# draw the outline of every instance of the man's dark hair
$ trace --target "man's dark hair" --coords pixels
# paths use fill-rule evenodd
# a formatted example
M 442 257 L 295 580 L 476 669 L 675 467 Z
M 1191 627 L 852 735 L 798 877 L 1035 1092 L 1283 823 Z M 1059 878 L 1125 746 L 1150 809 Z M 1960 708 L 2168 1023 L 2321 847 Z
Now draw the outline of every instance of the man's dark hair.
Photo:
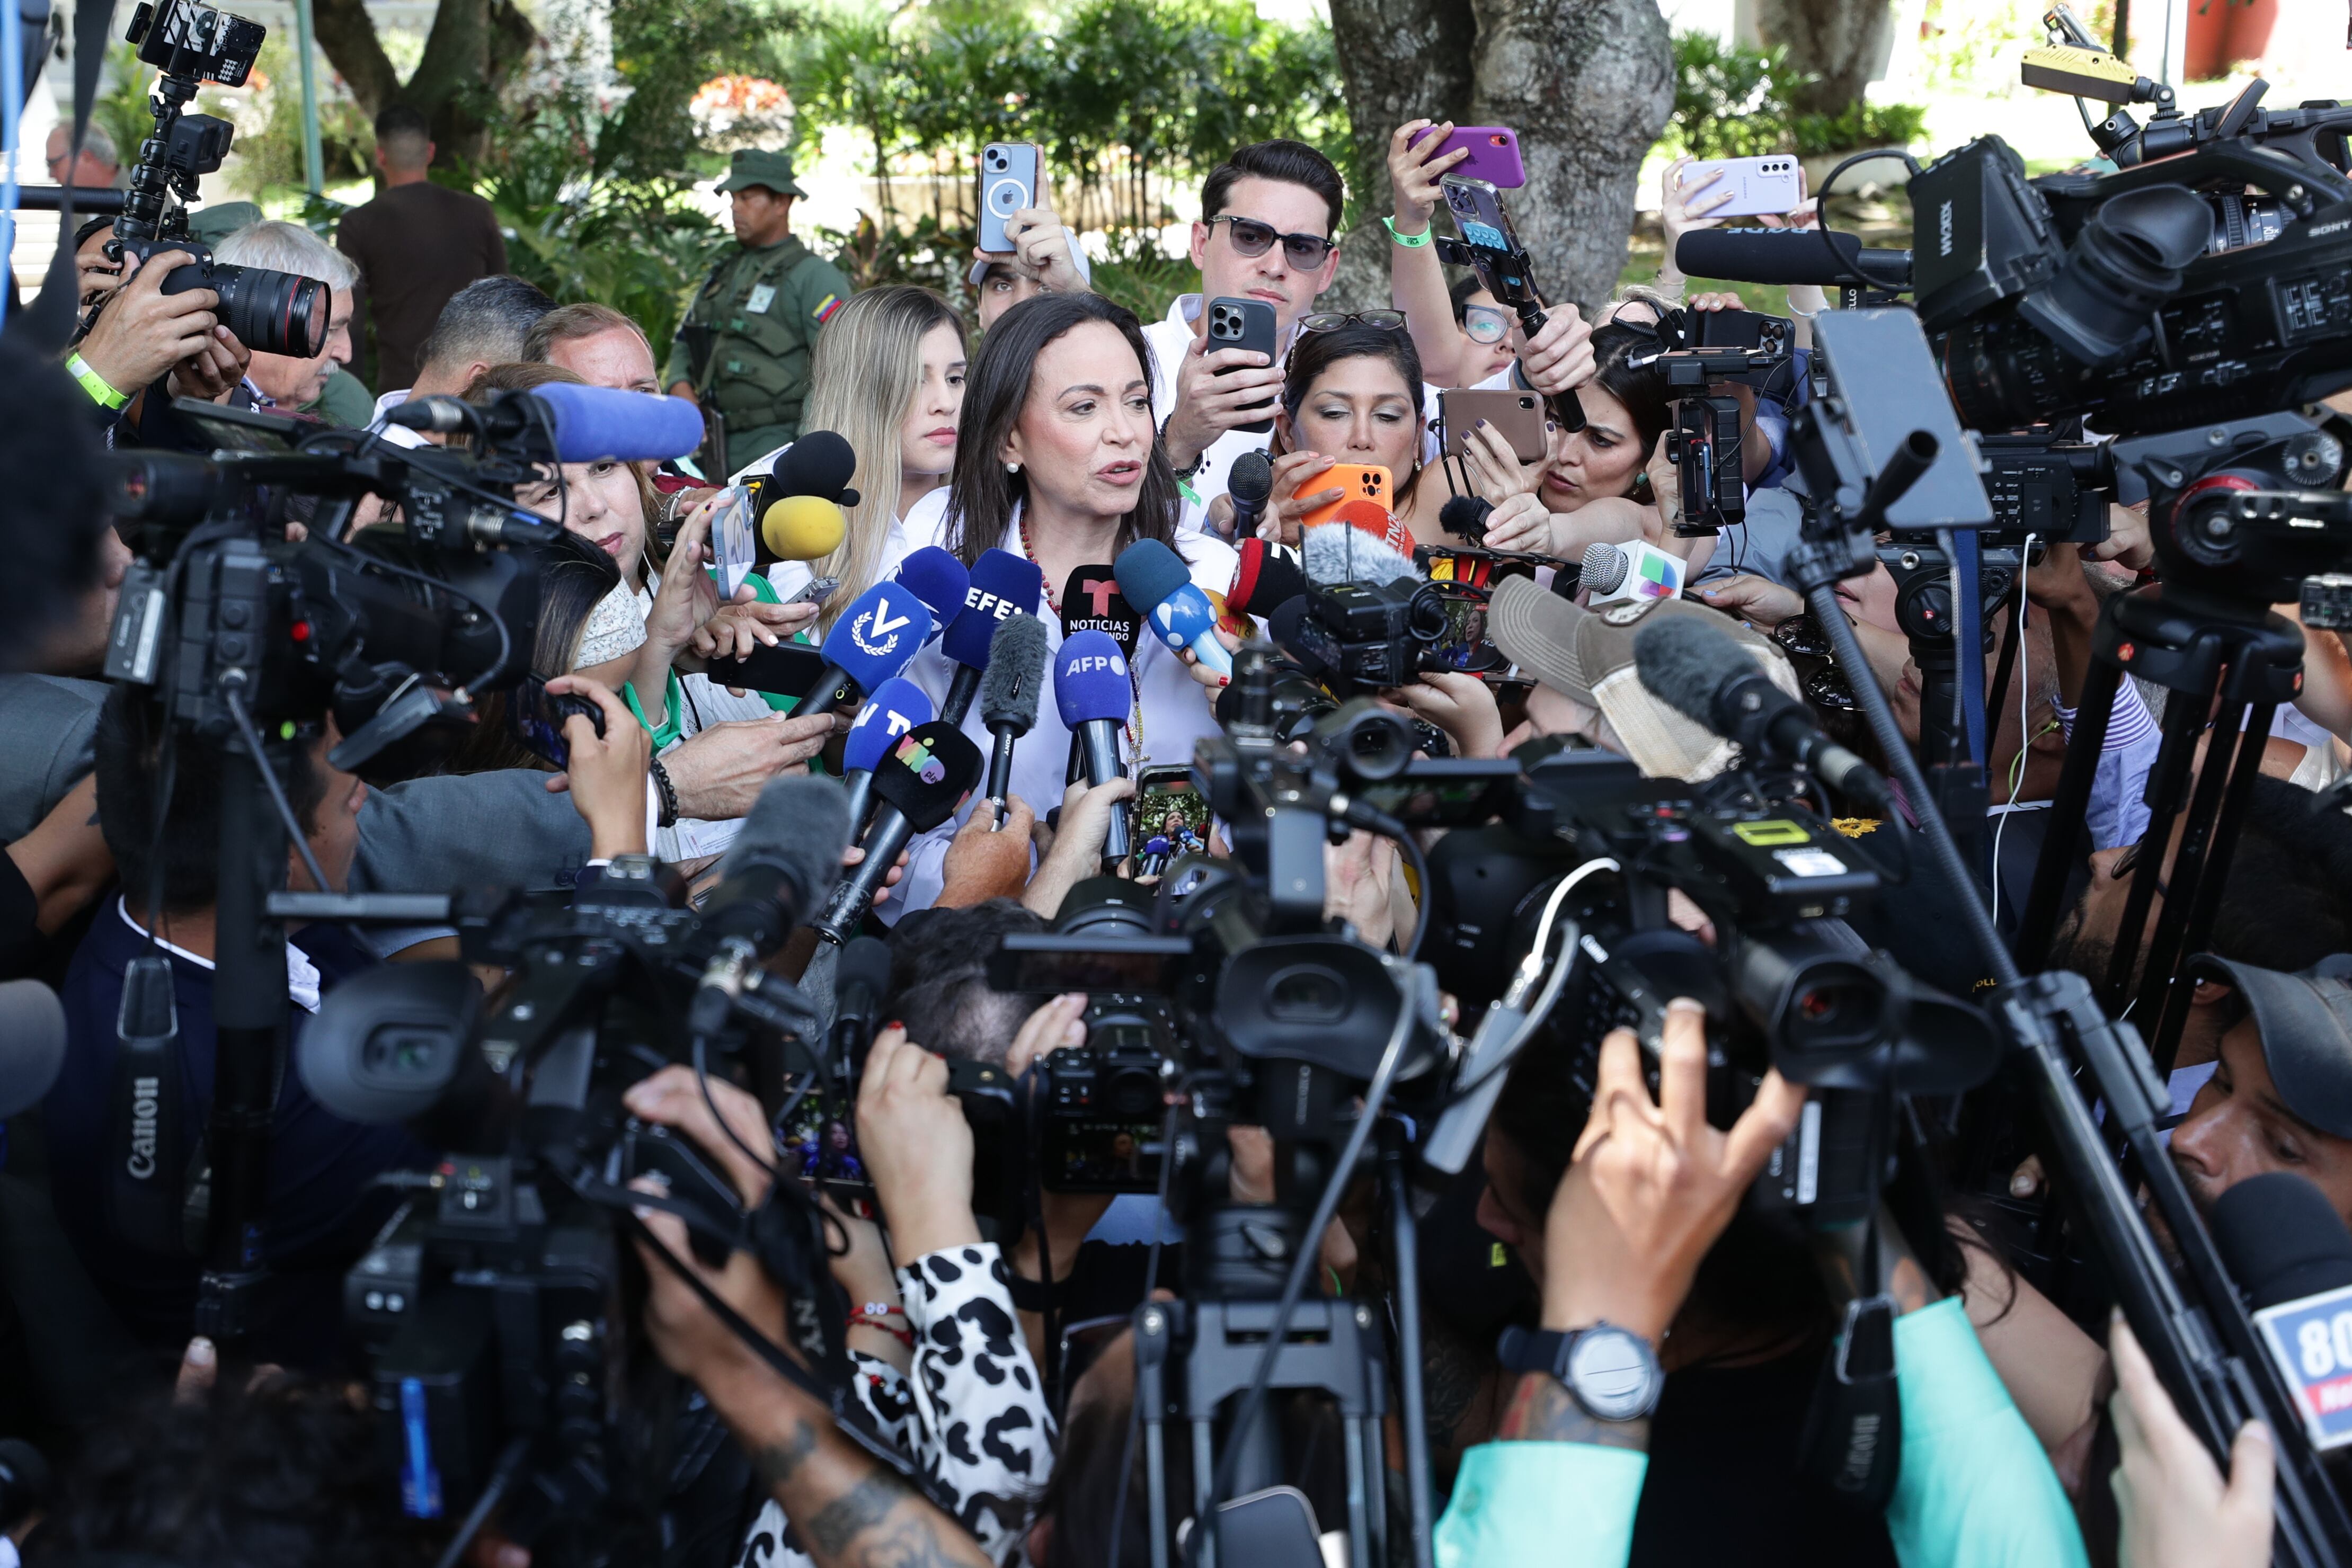
M 141 688 L 120 685 L 110 691 L 100 713 L 94 741 L 97 804 L 101 831 L 117 866 L 130 908 L 143 918 L 153 875 L 161 873 L 163 908 L 184 914 L 208 908 L 216 902 L 222 772 L 216 748 L 186 734 L 171 737 L 171 800 L 159 832 L 155 813 L 168 720 Z M 316 831 L 318 809 L 325 796 L 325 781 L 312 763 L 311 744 L 297 744 L 281 782 L 305 835 Z
M 2352 951 L 2352 818 L 2346 815 L 2345 802 L 2267 775 L 2255 778 L 2206 949 L 2226 958 L 2283 972 L 2300 972 L 2330 955 Z
M 1006 934 L 1043 932 L 1047 923 L 1013 900 L 999 898 L 964 908 L 937 908 L 906 916 L 893 935 L 890 995 L 885 999 L 883 1016 L 899 1019 L 911 1040 L 948 1058 L 1003 1064 L 1016 1033 L 1037 998 L 993 991 L 987 983 L 987 960 Z
M 97 582 L 100 541 L 107 524 L 99 474 L 100 454 L 86 418 L 90 403 L 53 355 L 40 355 L 14 340 L 0 342 L 0 469 L 10 476 L 0 507 L 0 552 L 9 563 L 15 603 L 0 635 L 0 668 L 20 668 L 50 630 L 79 610 L 83 595 Z
M 453 369 L 475 362 L 492 365 L 523 360 L 526 339 L 534 324 L 556 308 L 553 300 L 537 287 L 519 277 L 502 274 L 477 280 L 451 296 L 418 351 L 419 368 Z
M 430 128 L 426 117 L 413 106 L 395 102 L 380 110 L 374 120 L 375 140 L 391 165 L 405 170 L 422 167 L 429 161 Z
M 1279 139 L 1243 146 L 1211 171 L 1202 187 L 1202 217 L 1204 222 L 1223 213 L 1234 184 L 1243 178 L 1258 178 L 1306 186 L 1323 199 L 1329 214 L 1326 237 L 1337 235 L 1344 212 L 1345 190 L 1342 175 L 1330 160 L 1314 147 L 1297 141 Z

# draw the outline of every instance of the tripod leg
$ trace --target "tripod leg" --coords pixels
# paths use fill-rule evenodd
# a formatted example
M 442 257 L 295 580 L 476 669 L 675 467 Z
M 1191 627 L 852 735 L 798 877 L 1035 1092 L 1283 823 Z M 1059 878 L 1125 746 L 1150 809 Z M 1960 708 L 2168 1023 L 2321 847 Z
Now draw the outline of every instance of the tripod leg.
M 2275 709 L 2272 705 L 2255 705 L 2232 766 L 2200 877 L 2190 898 L 2178 953 L 2168 968 L 2177 967 L 2179 957 L 2202 951 L 2207 946 L 2226 885 L 2237 836 L 2247 811 L 2255 779 L 2259 777 Z M 2183 983 L 2173 986 L 2166 996 L 2163 1012 L 2149 1040 L 2152 1060 L 2159 1076 L 2170 1073 L 2188 1017 L 2193 985 Z
M 2137 967 L 2141 938 L 2155 898 L 2174 819 L 2179 814 L 2194 757 L 2197 735 L 2211 705 L 2212 690 L 2198 693 L 2174 692 L 2167 705 L 2158 752 L 2144 797 L 2151 816 L 2142 838 L 2125 911 L 2114 938 L 2109 968 L 2101 988 L 2101 1002 L 2113 1014 L 2120 1016 L 2130 997 L 2131 979 Z
M 2042 968 L 2063 912 L 2061 906 L 2080 849 L 2087 807 L 2122 674 L 2119 666 L 2095 661 L 2091 666 L 2053 803 L 2049 826 L 2021 923 L 2015 950 L 2020 967 L 2031 971 Z
M 2223 700 L 2214 720 L 2166 884 L 2165 904 L 2148 946 L 2137 995 L 2136 1016 L 2148 1031 L 2158 1030 L 2177 977 L 2175 972 L 2188 920 L 2207 873 L 2210 847 L 2233 760 L 2242 756 L 2241 728 L 2248 712 L 2243 703 Z M 2252 745 L 2258 758 L 2262 742 Z
M 1343 1421 L 1343 1452 L 1348 1509 L 1350 1568 L 1371 1568 L 1371 1534 L 1368 1494 L 1370 1484 L 1364 1428 L 1365 1423 L 1356 1420 Z
M 1402 1165 L 1402 1130 L 1391 1124 L 1382 1125 L 1382 1171 L 1388 1197 L 1398 1325 L 1398 1379 L 1400 1386 L 1413 1568 L 1432 1568 L 1433 1553 L 1428 1436 L 1423 1377 L 1421 1304 L 1419 1300 L 1417 1221 L 1412 1210 Z

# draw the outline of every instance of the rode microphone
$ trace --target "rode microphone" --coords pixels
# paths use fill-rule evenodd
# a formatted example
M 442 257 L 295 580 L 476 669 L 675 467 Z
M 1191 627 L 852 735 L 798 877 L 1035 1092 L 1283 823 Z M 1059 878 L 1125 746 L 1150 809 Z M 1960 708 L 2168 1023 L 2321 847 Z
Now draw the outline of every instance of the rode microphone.
M 943 719 L 915 727 L 886 752 L 874 768 L 872 792 L 880 803 L 863 842 L 864 859 L 838 882 L 814 925 L 823 940 L 842 946 L 863 918 L 909 840 L 950 820 L 982 778 L 982 761 L 978 747 L 955 726 Z
M 1232 675 L 1232 657 L 1214 634 L 1216 615 L 1205 594 L 1192 580 L 1189 568 L 1172 548 L 1157 540 L 1139 539 L 1120 552 L 1113 570 L 1120 589 L 1130 603 L 1144 611 L 1156 636 L 1172 649 L 1189 649 L 1202 664 L 1223 676 Z
M 1366 532 L 1343 524 L 1327 524 L 1304 530 L 1302 556 L 1307 578 L 1313 586 L 1333 586 L 1343 583 L 1365 583 L 1379 587 L 1397 579 L 1421 575 L 1411 558 Z
M 895 575 L 896 580 L 914 592 L 930 612 L 936 635 L 962 612 L 971 586 L 971 571 L 950 552 L 938 546 L 926 546 L 905 556 Z
M 1270 497 L 1273 480 L 1271 459 L 1263 449 L 1253 449 L 1238 456 L 1229 467 L 1226 486 L 1234 512 L 1234 538 L 1238 541 L 1254 538 L 1265 503 Z
M 1857 235 L 1832 231 L 1711 228 L 1686 231 L 1675 245 L 1675 261 L 1686 276 L 1785 285 L 1813 284 L 1827 287 L 1853 283 L 1857 274 L 1872 287 L 1888 289 L 1907 289 L 1911 279 L 1912 252 L 1863 247 Z
M 1098 631 L 1111 636 L 1131 662 L 1141 632 L 1144 619 L 1119 590 L 1113 569 L 1095 564 L 1076 567 L 1066 580 L 1061 599 L 1063 626 L 1066 636 L 1081 631 Z
M 924 643 L 931 628 L 930 614 L 920 600 L 904 586 L 887 581 L 871 587 L 844 611 L 821 647 L 826 663 L 805 700 L 794 708 L 794 716 L 826 714 L 898 674 Z
M 1634 643 L 1636 669 L 1643 687 L 1711 732 L 1736 743 L 1748 758 L 1770 758 L 1804 766 L 1831 787 L 1893 815 L 1893 801 L 1885 781 L 1862 759 L 1822 733 L 1818 718 L 1805 703 L 1780 689 L 1741 643 L 1698 615 L 1676 615 L 1654 620 L 1636 633 Z
M 918 685 L 901 676 L 888 679 L 871 693 L 845 737 L 843 763 L 853 834 L 861 827 L 870 809 L 872 770 L 898 737 L 937 716 L 930 699 Z
M 947 627 L 940 639 L 940 651 L 958 666 L 939 715 L 942 720 L 960 727 L 969 711 L 989 658 L 996 623 L 1015 613 L 1035 614 L 1043 593 L 1043 570 L 1033 561 L 1001 549 L 985 551 L 972 568 L 963 609 Z
M 704 439 L 704 418 L 694 403 L 664 395 L 560 382 L 524 392 L 501 392 L 484 408 L 450 395 L 409 399 L 386 413 L 387 423 L 434 434 L 472 434 L 505 442 L 534 434 L 542 437 L 541 450 L 562 464 L 660 461 L 689 455 Z
M 1111 638 L 1100 632 L 1081 632 L 1066 638 L 1055 660 L 1055 692 L 1059 716 L 1071 734 L 1087 785 L 1091 789 L 1125 775 L 1120 751 L 1120 729 L 1131 713 L 1134 693 L 1129 663 Z M 1103 853 L 1105 862 L 1115 862 L 1129 855 L 1129 842 L 1127 803 L 1114 801 Z
M 1014 615 L 999 623 L 992 639 L 991 657 L 981 684 L 979 700 L 982 718 L 994 741 L 987 777 L 987 797 L 992 807 L 994 826 L 1003 826 L 1008 795 L 1010 768 L 1015 741 L 1034 727 L 1049 655 L 1045 625 L 1034 615 Z
M 837 781 L 817 776 L 788 775 L 775 779 L 763 789 L 721 862 L 722 879 L 701 908 L 701 933 L 717 937 L 717 946 L 688 1014 L 694 1033 L 709 1034 L 723 1024 L 748 976 L 785 940 L 838 873 L 851 830 L 845 792 Z
M 1264 618 L 1285 602 L 1306 592 L 1308 585 L 1302 555 L 1296 549 L 1255 537 L 1243 539 L 1237 548 L 1239 560 L 1225 599 L 1230 612 Z

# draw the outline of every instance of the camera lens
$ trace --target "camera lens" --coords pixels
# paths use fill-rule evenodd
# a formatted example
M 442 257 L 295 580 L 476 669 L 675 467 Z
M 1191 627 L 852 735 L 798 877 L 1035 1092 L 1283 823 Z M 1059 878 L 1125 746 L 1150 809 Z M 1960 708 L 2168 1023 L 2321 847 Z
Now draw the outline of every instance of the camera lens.
M 1162 1107 L 1162 1097 L 1158 1072 L 1139 1066 L 1127 1066 L 1111 1071 L 1103 1083 L 1097 1109 L 1100 1113 L 1122 1120 L 1139 1121 L 1156 1118 Z
M 315 358 L 324 350 L 331 309 L 331 290 L 321 280 L 261 268 L 213 262 L 205 283 L 220 295 L 216 314 L 240 343 L 254 350 L 304 359 Z

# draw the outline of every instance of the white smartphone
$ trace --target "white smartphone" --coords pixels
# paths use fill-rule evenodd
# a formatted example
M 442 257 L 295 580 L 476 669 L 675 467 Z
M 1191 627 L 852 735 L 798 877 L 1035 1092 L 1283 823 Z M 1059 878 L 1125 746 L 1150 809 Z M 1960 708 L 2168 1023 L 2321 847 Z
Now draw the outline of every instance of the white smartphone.
M 1776 155 L 1695 162 L 1683 170 L 1679 185 L 1689 193 L 1712 172 L 1719 172 L 1719 177 L 1694 197 L 1705 201 L 1727 189 L 1732 200 L 1706 212 L 1708 218 L 1787 214 L 1804 200 L 1801 168 L 1796 155 Z
M 987 254 L 1011 254 L 1019 248 L 1006 232 L 1006 224 L 1015 212 L 1036 204 L 1037 192 L 1042 181 L 1043 150 L 1034 144 L 989 143 L 982 151 L 978 249 Z

